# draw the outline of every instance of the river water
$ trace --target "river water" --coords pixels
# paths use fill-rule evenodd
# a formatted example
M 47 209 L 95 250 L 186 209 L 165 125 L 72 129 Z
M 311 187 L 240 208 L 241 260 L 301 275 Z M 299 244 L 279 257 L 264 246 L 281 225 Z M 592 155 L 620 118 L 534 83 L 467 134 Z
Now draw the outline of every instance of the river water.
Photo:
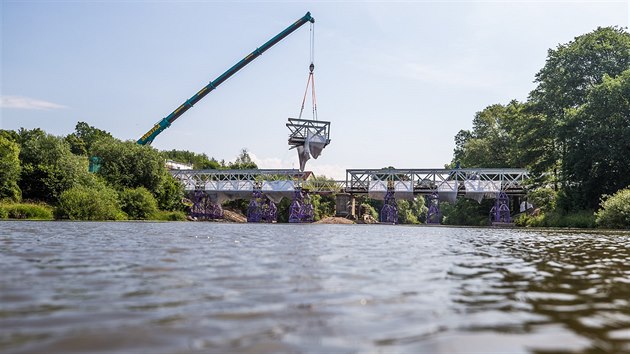
M 368 225 L 321 225 L 192 223 L 137 223 L 0 222 L 0 353 L 64 353 L 83 352 L 116 353 L 420 353 L 492 352 L 503 353 L 595 352 L 630 353 L 630 233 L 620 233 Z

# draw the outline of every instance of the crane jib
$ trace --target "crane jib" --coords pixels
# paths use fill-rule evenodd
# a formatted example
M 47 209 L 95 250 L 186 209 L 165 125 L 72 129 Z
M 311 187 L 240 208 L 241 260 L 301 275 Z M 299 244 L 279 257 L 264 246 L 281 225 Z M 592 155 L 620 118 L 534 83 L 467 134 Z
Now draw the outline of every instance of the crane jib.
M 190 108 L 226 80 L 245 66 L 251 62 L 257 57 L 303 25 L 308 22 L 315 23 L 309 11 L 303 17 L 298 20 L 274 37 L 248 55 L 225 72 L 213 81 L 212 81 L 180 106 L 174 111 L 155 125 L 136 142 L 143 145 L 152 143 L 153 139 Z

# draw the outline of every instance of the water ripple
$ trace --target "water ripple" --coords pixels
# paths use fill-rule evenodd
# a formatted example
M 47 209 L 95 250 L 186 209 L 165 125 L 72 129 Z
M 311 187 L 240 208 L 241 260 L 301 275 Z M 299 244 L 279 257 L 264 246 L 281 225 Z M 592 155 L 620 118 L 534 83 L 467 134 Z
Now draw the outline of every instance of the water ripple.
M 307 353 L 314 352 L 369 353 L 382 352 L 524 352 L 630 352 L 630 233 L 539 231 L 363 225 L 241 225 L 209 223 L 112 223 L 0 222 L 0 329 L 0 351 L 13 353 L 70 352 L 142 353 L 233 352 Z

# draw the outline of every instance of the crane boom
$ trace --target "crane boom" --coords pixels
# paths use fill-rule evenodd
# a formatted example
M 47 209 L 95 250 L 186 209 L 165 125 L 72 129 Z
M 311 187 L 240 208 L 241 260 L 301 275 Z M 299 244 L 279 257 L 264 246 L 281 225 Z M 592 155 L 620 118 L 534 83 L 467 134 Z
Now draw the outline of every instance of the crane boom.
M 314 23 L 314 19 L 308 11 L 304 16 L 291 25 L 248 55 L 211 82 L 182 104 L 166 117 L 162 119 L 157 123 L 137 141 L 138 144 L 143 145 L 151 144 L 155 137 L 167 128 L 177 119 L 190 108 L 204 97 L 237 72 L 274 45 L 308 22 Z

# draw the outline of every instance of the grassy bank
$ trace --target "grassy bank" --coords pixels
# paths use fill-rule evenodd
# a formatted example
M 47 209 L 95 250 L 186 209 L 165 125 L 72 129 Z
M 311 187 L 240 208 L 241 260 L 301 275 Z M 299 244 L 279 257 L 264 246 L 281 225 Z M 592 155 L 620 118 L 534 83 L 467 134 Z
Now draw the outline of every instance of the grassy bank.
M 46 204 L 40 203 L 0 203 L 0 219 L 15 219 L 38 220 L 53 220 L 54 208 Z
M 0 205 L 0 219 L 33 220 L 55 220 L 55 208 L 45 203 L 30 203 L 26 202 L 22 203 L 12 203 L 2 202 Z M 143 220 L 150 221 L 185 221 L 187 220 L 185 212 L 175 211 L 156 211 Z M 125 220 L 134 220 L 133 218 L 127 218 Z
M 523 214 L 514 220 L 517 226 L 528 227 L 541 227 L 564 228 L 596 228 L 596 223 L 595 214 L 591 211 L 578 211 L 580 212 L 565 213 L 553 212 L 541 213 L 537 215 L 531 215 Z

